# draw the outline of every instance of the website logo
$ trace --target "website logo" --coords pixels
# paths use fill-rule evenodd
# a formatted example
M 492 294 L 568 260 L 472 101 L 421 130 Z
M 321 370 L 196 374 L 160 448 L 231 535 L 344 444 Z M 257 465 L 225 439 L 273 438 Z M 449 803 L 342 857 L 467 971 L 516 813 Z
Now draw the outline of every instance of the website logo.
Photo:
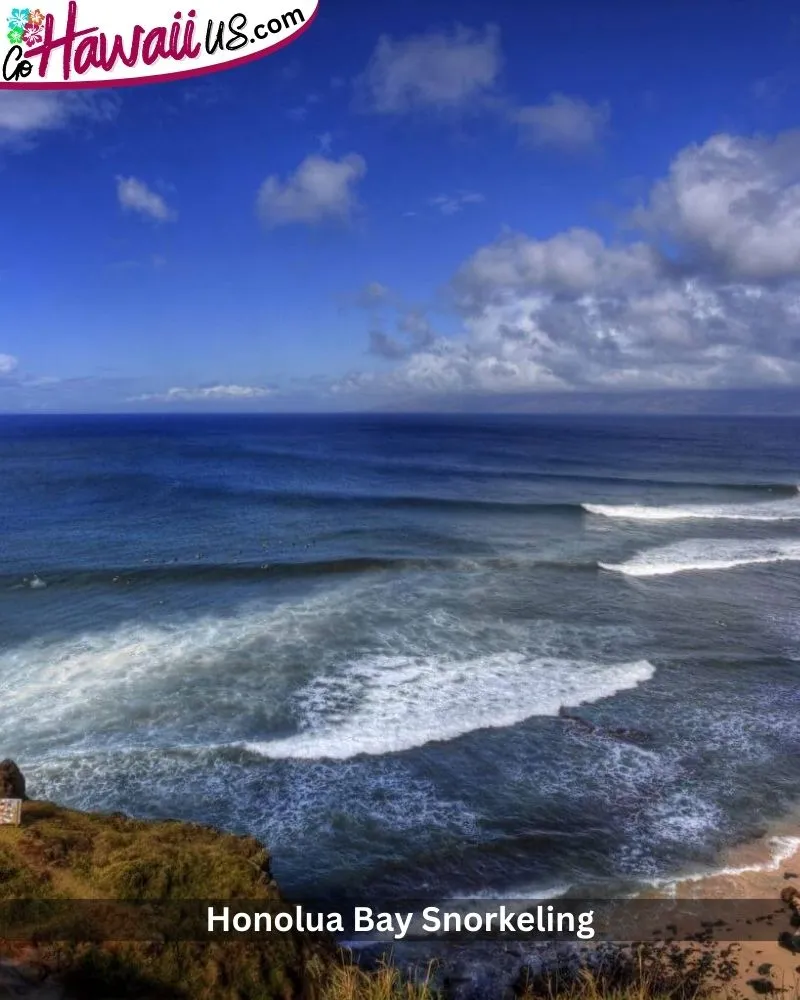
M 137 5 L 106 0 L 47 0 L 47 7 L 11 7 L 0 27 L 0 89 L 66 89 L 134 85 L 192 76 L 226 69 L 264 56 L 296 39 L 310 25 L 318 9 L 318 0 L 189 0 L 183 10 L 175 0 L 138 0 Z

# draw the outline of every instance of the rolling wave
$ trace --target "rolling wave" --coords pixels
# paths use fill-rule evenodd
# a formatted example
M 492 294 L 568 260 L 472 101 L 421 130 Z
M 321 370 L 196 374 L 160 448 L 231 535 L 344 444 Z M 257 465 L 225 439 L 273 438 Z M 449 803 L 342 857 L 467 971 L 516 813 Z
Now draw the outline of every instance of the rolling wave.
M 175 583 L 195 584 L 296 578 L 347 577 L 375 574 L 411 572 L 437 572 L 468 573 L 488 570 L 511 571 L 535 566 L 565 571 L 590 572 L 596 569 L 595 562 L 501 556 L 493 557 L 375 557 L 337 558 L 327 560 L 283 561 L 264 563 L 170 563 L 149 565 L 144 567 L 106 568 L 39 569 L 36 575 L 27 578 L 6 574 L 0 575 L 0 589 L 44 589 L 56 586 L 73 588 L 84 586 L 117 586 Z
M 272 578 L 307 577 L 368 574 L 394 570 L 455 569 L 466 570 L 475 567 L 476 563 L 470 559 L 420 558 L 347 557 L 322 560 L 301 560 L 254 563 L 189 563 L 183 562 L 161 563 L 137 567 L 110 567 L 39 570 L 38 576 L 46 580 L 48 586 L 57 585 L 73 586 L 105 584 L 129 584 L 157 582 L 187 583 L 218 582 Z M 31 581 L 7 576 L 0 576 L 0 586 L 18 587 L 31 585 Z
M 727 520 L 742 520 L 766 522 L 800 520 L 800 499 L 795 498 L 749 504 L 694 504 L 682 506 L 651 506 L 638 504 L 626 505 L 606 505 L 585 503 L 580 506 L 588 513 L 609 518 L 650 521 L 668 521 L 694 519 Z
M 304 508 L 337 507 L 392 510 L 419 510 L 510 514 L 575 513 L 577 505 L 569 503 L 530 502 L 522 500 L 507 500 L 462 496 L 382 494 L 311 490 L 296 491 L 246 487 L 238 489 L 229 485 L 201 485 L 189 483 L 176 486 L 182 493 L 208 499 L 240 501 L 244 498 L 278 507 Z
M 720 571 L 746 565 L 765 564 L 800 561 L 800 540 L 764 540 L 696 539 L 642 551 L 629 560 L 619 564 L 599 562 L 598 566 L 602 569 L 636 577 L 648 577 L 695 571 Z
M 561 658 L 539 657 L 509 651 L 472 658 L 447 660 L 439 656 L 416 657 L 379 655 L 354 661 L 341 673 L 316 678 L 299 693 L 298 704 L 301 716 L 301 731 L 287 738 L 243 744 L 250 751 L 269 758 L 346 759 L 364 754 L 379 755 L 407 750 L 433 742 L 448 741 L 477 730 L 510 727 L 534 716 L 556 716 L 562 706 L 573 706 L 602 699 L 650 680 L 655 668 L 645 660 L 607 665 Z

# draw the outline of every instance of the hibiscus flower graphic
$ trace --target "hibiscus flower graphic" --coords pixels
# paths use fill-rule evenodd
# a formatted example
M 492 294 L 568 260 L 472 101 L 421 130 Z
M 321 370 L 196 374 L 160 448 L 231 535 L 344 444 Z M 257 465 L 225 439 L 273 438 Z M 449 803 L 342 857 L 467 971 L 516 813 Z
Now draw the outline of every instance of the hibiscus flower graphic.
M 24 32 L 25 27 L 29 21 L 30 14 L 30 10 L 26 8 L 19 9 L 15 8 L 11 10 L 11 15 L 8 19 L 8 24 L 11 31 L 18 30 Z
M 36 9 L 29 12 L 29 24 L 36 26 L 41 26 L 44 22 L 46 18 L 46 14 L 39 9 Z
M 43 39 L 43 34 L 40 26 L 34 24 L 29 22 L 26 27 L 24 34 L 24 41 L 27 46 L 32 46 L 42 43 Z
M 24 34 L 21 28 L 14 27 L 8 32 L 7 36 L 8 40 L 11 45 L 18 45 L 22 43 Z

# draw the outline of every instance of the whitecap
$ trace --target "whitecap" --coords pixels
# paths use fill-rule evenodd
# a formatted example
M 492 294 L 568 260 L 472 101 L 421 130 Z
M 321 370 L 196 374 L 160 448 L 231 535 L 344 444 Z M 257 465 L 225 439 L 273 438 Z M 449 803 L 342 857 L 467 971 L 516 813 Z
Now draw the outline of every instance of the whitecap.
M 792 499 L 746 504 L 725 504 L 713 505 L 703 504 L 689 505 L 651 506 L 638 504 L 626 505 L 609 505 L 585 503 L 580 506 L 588 513 L 604 517 L 629 520 L 668 521 L 696 519 L 713 520 L 741 520 L 767 522 L 800 520 L 800 500 Z
M 476 730 L 506 728 L 535 716 L 556 716 L 560 708 L 600 700 L 650 680 L 655 670 L 648 661 L 609 664 L 538 656 L 510 651 L 466 659 L 377 655 L 356 660 L 341 672 L 316 678 L 299 693 L 300 732 L 287 738 L 243 744 L 248 750 L 271 758 L 346 759 L 362 754 L 378 755 L 406 750 L 433 742 L 451 740 Z
M 771 540 L 695 539 L 641 551 L 629 560 L 618 564 L 598 562 L 598 566 L 602 569 L 636 577 L 651 577 L 693 571 L 720 571 L 746 565 L 779 563 L 800 560 L 800 542 L 793 540 Z

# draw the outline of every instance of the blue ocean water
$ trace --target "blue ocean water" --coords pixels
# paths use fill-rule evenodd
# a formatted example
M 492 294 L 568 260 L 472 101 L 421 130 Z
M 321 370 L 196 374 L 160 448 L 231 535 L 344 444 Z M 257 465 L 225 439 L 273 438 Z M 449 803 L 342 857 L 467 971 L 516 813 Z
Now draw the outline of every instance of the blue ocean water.
M 31 794 L 76 806 L 196 820 L 258 835 L 272 848 L 275 873 L 287 893 L 390 890 L 407 895 L 532 895 L 565 890 L 606 894 L 713 865 L 720 851 L 795 808 L 800 790 L 800 427 L 798 419 L 341 416 L 6 417 L 0 418 L 0 755 L 16 758 L 28 776 Z M 558 716 L 563 707 L 593 724 L 594 729 Z

